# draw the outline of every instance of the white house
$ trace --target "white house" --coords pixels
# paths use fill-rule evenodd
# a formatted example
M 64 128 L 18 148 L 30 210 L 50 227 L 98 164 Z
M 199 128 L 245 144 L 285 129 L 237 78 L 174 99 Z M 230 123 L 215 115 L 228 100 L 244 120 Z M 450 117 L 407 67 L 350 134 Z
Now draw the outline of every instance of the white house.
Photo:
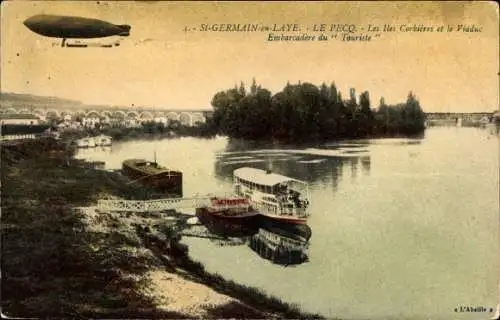
M 82 125 L 89 128 L 94 128 L 97 123 L 100 123 L 100 118 L 98 117 L 84 117 L 82 120 Z
M 168 124 L 168 120 L 167 117 L 156 117 L 155 119 L 154 117 L 154 122 L 159 123 L 164 123 L 162 124 L 166 125 Z

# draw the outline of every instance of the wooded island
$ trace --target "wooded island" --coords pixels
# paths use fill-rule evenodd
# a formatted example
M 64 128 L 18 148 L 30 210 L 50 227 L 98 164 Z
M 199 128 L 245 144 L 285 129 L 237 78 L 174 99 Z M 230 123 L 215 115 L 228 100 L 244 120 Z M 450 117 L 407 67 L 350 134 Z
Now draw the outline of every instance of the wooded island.
M 252 140 L 273 140 L 283 142 L 299 141 L 304 142 L 331 140 L 347 138 L 369 138 L 399 136 L 408 136 L 421 134 L 425 129 L 425 116 L 415 95 L 410 92 L 405 103 L 401 103 L 394 105 L 386 105 L 384 98 L 380 99 L 378 108 L 373 109 L 368 91 L 362 92 L 357 100 L 355 90 L 351 89 L 349 99 L 344 100 L 333 82 L 329 87 L 324 83 L 318 87 L 310 83 L 286 84 L 283 90 L 273 95 L 270 91 L 256 84 L 254 80 L 248 93 L 243 84 L 238 87 L 216 93 L 211 101 L 215 112 L 209 124 L 219 133 L 235 138 L 242 138 Z

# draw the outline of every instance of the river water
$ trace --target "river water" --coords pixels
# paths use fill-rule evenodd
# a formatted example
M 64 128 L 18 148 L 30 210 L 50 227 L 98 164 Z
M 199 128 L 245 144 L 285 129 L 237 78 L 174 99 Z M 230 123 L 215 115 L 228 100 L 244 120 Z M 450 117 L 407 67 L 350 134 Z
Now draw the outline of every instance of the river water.
M 211 139 L 183 138 L 167 140 L 119 142 L 106 149 L 101 148 L 81 150 L 76 157 L 105 161 L 108 169 L 119 169 L 124 159 L 133 157 L 153 159 L 155 149 L 159 163 L 184 172 L 184 196 L 212 193 L 218 194 L 231 192 L 231 174 L 234 169 L 245 166 L 264 168 L 309 182 L 311 213 L 308 223 L 312 231 L 308 253 L 309 261 L 299 265 L 283 267 L 261 258 L 247 246 L 223 246 L 206 239 L 184 237 L 183 241 L 189 245 L 191 257 L 202 262 L 210 272 L 216 272 L 239 283 L 257 287 L 288 302 L 298 304 L 303 310 L 341 319 L 489 319 L 499 300 L 500 264 L 499 159 L 499 136 L 485 129 L 473 128 L 436 127 L 427 129 L 423 139 L 383 139 L 334 142 L 320 146 L 287 148 L 230 141 L 226 138 Z M 462 306 L 485 307 L 487 311 L 482 313 L 454 312 Z

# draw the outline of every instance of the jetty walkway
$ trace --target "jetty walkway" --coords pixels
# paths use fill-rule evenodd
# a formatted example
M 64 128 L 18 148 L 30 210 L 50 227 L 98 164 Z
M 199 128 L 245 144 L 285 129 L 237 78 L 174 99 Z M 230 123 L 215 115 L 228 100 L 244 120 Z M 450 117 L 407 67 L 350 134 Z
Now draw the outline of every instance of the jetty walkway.
M 97 209 L 102 212 L 112 212 L 116 211 L 123 212 L 151 212 L 169 210 L 188 209 L 192 209 L 209 206 L 211 197 L 207 195 L 208 196 L 203 196 L 187 198 L 169 198 L 149 200 L 98 200 Z

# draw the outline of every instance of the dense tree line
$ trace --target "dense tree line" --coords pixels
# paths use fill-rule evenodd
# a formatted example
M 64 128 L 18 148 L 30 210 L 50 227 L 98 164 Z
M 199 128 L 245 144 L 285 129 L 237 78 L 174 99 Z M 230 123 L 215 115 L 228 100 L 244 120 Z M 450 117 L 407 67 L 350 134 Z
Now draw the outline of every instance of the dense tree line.
M 349 99 L 344 100 L 334 84 L 316 86 L 310 83 L 299 83 L 294 85 L 287 83 L 283 90 L 273 95 L 270 91 L 256 84 L 254 80 L 248 93 L 243 84 L 232 89 L 216 93 L 211 101 L 215 112 L 209 123 L 221 133 L 236 138 L 242 138 L 255 140 L 302 141 L 312 141 L 342 138 L 355 138 L 418 134 L 424 131 L 425 116 L 415 95 L 410 92 L 405 103 L 394 105 L 386 105 L 383 97 L 377 109 L 372 107 L 368 91 L 362 92 L 357 100 L 354 89 L 351 89 Z

